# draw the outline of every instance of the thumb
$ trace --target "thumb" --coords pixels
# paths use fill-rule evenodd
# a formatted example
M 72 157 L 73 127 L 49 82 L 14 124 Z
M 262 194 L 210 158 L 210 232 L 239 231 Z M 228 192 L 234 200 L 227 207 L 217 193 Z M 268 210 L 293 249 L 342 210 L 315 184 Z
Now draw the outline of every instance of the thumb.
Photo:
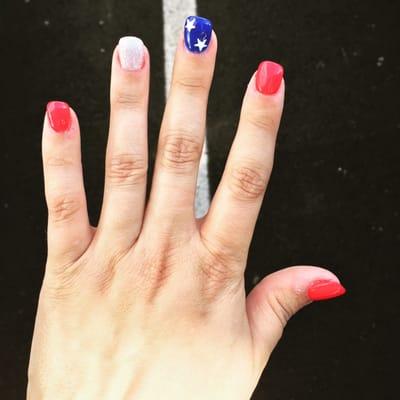
M 254 345 L 254 351 L 264 365 L 278 342 L 289 319 L 303 307 L 313 301 L 329 299 L 343 295 L 346 291 L 334 274 L 324 268 L 300 266 L 283 269 L 267 276 L 251 291 L 247 298 L 247 312 Z

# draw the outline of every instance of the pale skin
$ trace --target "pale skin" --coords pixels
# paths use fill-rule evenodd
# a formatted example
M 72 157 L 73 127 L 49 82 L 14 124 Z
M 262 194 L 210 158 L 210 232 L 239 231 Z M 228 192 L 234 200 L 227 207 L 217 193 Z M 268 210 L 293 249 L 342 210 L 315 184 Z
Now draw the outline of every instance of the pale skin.
M 205 131 L 206 110 L 217 50 L 217 40 L 214 32 L 209 48 L 202 54 L 191 54 L 185 48 L 181 37 L 178 45 L 171 87 L 161 127 L 159 143 L 150 197 L 146 203 L 147 141 L 147 117 L 150 65 L 147 49 L 143 67 L 137 71 L 126 71 L 121 68 L 117 47 L 113 56 L 111 86 L 111 112 L 103 205 L 99 225 L 95 228 L 89 224 L 81 165 L 80 132 L 77 117 L 74 112 L 71 128 L 63 134 L 55 133 L 45 117 L 43 136 L 43 158 L 46 197 L 49 211 L 48 230 L 48 258 L 37 314 L 29 368 L 28 400 L 76 400 L 175 399 L 240 400 L 249 399 L 289 318 L 309 302 L 306 290 L 312 282 L 320 279 L 339 280 L 324 268 L 305 266 L 287 268 L 267 276 L 246 296 L 244 288 L 244 275 L 249 247 L 260 208 L 272 168 L 275 144 L 284 102 L 284 81 L 275 95 L 263 95 L 256 90 L 254 75 L 250 80 L 244 97 L 240 120 L 224 173 L 207 215 L 200 220 L 195 219 L 194 204 L 197 173 Z

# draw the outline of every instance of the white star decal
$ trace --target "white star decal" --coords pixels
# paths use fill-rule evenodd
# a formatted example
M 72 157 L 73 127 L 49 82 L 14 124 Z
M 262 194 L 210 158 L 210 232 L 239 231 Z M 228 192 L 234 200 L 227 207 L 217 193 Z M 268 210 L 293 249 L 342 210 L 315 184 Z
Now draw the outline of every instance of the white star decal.
M 194 46 L 198 48 L 200 52 L 204 50 L 203 49 L 207 47 L 207 43 L 206 45 L 207 38 L 203 39 L 205 40 L 200 40 L 198 37 L 197 42 Z
M 194 18 L 192 19 L 187 19 L 186 25 L 185 26 L 186 30 L 190 33 L 192 29 L 195 29 L 196 28 L 194 24 L 195 23 L 195 19 Z

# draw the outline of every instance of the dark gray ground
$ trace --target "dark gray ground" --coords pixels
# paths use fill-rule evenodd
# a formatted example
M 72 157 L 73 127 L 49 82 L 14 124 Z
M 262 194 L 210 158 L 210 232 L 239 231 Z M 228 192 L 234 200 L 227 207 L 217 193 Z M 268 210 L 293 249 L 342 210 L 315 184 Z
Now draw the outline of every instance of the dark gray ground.
M 209 111 L 210 174 L 213 191 L 219 179 L 233 134 L 245 85 L 260 60 L 266 58 L 279 61 L 286 67 L 287 103 L 279 139 L 275 169 L 253 243 L 247 274 L 249 288 L 259 278 L 281 266 L 302 263 L 330 266 L 342 279 L 348 289 L 348 295 L 336 301 L 308 307 L 291 321 L 280 346 L 275 353 L 253 399 L 277 400 L 398 399 L 398 358 L 394 352 L 397 342 L 400 230 L 399 147 L 400 143 L 399 88 L 400 57 L 397 43 L 400 36 L 398 19 L 400 8 L 398 1 L 349 0 L 292 1 L 288 0 L 251 1 L 199 0 L 199 14 L 212 19 L 219 37 L 219 57 Z M 40 137 L 45 103 L 50 99 L 59 98 L 69 101 L 79 113 L 82 129 L 86 184 L 92 221 L 96 223 L 102 194 L 104 150 L 106 141 L 109 65 L 112 50 L 120 35 L 140 34 L 152 52 L 152 74 L 150 123 L 151 151 L 153 155 L 164 99 L 162 16 L 161 1 L 63 0 L 2 0 L 0 4 L 2 119 L 2 166 L 0 214 L 3 234 L 0 277 L 0 398 L 6 400 L 23 399 L 32 328 L 45 257 L 45 226 L 46 222 L 40 154 Z

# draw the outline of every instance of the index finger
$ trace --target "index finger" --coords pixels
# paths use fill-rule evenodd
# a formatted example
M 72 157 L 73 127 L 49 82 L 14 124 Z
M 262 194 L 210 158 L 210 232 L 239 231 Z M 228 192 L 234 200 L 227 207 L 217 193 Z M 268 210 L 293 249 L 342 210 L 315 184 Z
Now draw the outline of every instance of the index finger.
M 222 179 L 213 200 L 208 214 L 201 228 L 202 235 L 208 242 L 215 246 L 217 251 L 230 255 L 236 259 L 245 260 L 252 237 L 259 212 L 272 169 L 277 134 L 283 109 L 284 97 L 283 68 L 278 64 L 270 62 L 262 62 L 249 84 L 243 103 L 239 125 L 235 139 L 231 149 Z

